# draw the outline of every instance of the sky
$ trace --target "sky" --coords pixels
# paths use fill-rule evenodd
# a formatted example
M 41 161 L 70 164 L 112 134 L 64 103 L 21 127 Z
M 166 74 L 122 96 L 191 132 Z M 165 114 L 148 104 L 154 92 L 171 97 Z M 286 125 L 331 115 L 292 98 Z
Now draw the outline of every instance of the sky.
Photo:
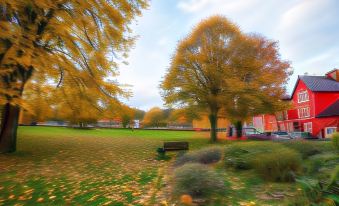
M 323 75 L 334 68 L 339 68 L 339 0 L 333 0 L 216 0 L 152 0 L 148 9 L 144 11 L 142 17 L 138 17 L 136 21 L 132 26 L 133 32 L 138 38 L 135 45 L 131 50 L 127 59 L 128 65 L 121 65 L 118 79 L 120 83 L 131 85 L 132 97 L 122 101 L 129 105 L 146 111 L 155 106 L 164 107 L 160 92 L 159 85 L 169 66 L 171 57 L 174 53 L 179 40 L 187 36 L 194 26 L 204 19 L 214 15 L 223 15 L 239 26 L 243 33 L 258 33 L 279 42 L 280 52 L 282 59 L 290 61 L 294 72 L 288 83 L 287 89 L 290 93 L 298 76 L 307 73 L 311 75 Z

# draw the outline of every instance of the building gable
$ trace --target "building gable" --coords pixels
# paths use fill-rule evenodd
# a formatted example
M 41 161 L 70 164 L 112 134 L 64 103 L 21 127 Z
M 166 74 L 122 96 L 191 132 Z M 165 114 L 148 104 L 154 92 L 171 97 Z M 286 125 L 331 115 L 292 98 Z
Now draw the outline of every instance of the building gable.
M 339 116 L 339 99 L 332 104 L 317 115 L 316 117 L 326 117 L 335 116 Z

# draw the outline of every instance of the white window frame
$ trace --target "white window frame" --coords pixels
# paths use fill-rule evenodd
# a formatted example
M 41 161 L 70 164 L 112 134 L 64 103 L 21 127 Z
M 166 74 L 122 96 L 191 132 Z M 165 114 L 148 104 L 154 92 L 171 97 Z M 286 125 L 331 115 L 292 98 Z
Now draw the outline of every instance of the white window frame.
M 298 117 L 301 118 L 305 118 L 310 117 L 310 107 L 302 107 L 304 108 L 299 108 L 298 111 Z
M 308 132 L 312 133 L 313 130 L 312 125 L 313 127 L 312 122 L 307 122 L 305 123 L 304 124 L 304 132 Z
M 307 102 L 309 101 L 309 95 L 307 90 L 303 90 L 303 91 L 298 92 L 298 103 Z
M 284 116 L 285 116 L 284 119 L 288 120 L 288 111 L 284 111 L 283 117 Z

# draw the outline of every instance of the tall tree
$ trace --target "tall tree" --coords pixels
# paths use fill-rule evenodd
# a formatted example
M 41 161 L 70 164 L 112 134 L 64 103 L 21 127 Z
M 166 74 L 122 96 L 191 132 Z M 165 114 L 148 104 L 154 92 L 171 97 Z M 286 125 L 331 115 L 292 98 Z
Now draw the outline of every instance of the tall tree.
M 280 60 L 275 43 L 268 41 L 263 38 L 242 34 L 237 26 L 228 21 L 227 19 L 221 16 L 214 16 L 200 22 L 186 38 L 179 42 L 177 49 L 170 66 L 161 85 L 165 102 L 170 106 L 192 108 L 203 113 L 207 113 L 209 117 L 211 128 L 211 141 L 217 141 L 217 126 L 218 116 L 226 116 L 233 120 L 242 120 L 253 113 L 246 111 L 247 109 L 258 112 L 263 112 L 265 98 L 273 96 L 276 97 L 282 93 L 280 89 L 285 82 L 288 75 L 289 63 Z M 257 103 L 252 106 L 249 104 L 252 100 Z M 277 79 L 275 75 L 281 74 L 281 79 Z M 270 58 L 268 52 L 275 52 Z M 252 93 L 259 89 L 260 93 Z M 248 86 L 248 82 L 251 82 L 251 86 Z M 280 88 L 275 92 L 274 88 Z M 267 47 L 271 49 L 263 49 Z M 275 97 L 272 102 L 277 99 Z
M 217 141 L 217 124 L 219 111 L 223 106 L 223 100 L 228 88 L 227 82 L 225 82 L 225 77 L 229 69 L 229 62 L 233 54 L 233 48 L 241 34 L 239 29 L 225 18 L 220 16 L 214 16 L 199 23 L 188 36 L 179 42 L 176 52 L 172 60 L 171 65 L 161 85 L 163 92 L 163 96 L 166 103 L 171 106 L 186 107 L 194 107 L 198 111 L 208 114 L 211 127 L 211 141 Z
M 16 151 L 16 133 L 20 108 L 25 105 L 22 97 L 26 83 L 37 73 L 44 74 L 55 87 L 62 88 L 78 88 L 83 91 L 89 88 L 98 95 L 114 98 L 118 95 L 123 95 L 124 93 L 116 82 L 107 82 L 107 76 L 117 76 L 117 64 L 114 57 L 125 57 L 128 50 L 136 39 L 130 35 L 129 25 L 136 15 L 140 15 L 142 9 L 147 6 L 147 0 L 89 0 L 85 1 L 71 0 L 0 0 L 0 103 L 3 107 L 0 136 L 0 153 Z M 68 78 L 73 81 L 63 81 Z
M 249 118 L 259 114 L 273 114 L 278 111 L 283 111 L 290 105 L 280 99 L 285 95 L 286 91 L 285 87 L 288 79 L 292 72 L 291 72 L 289 63 L 280 59 L 280 55 L 278 52 L 278 46 L 277 42 L 271 41 L 260 35 L 247 35 L 242 38 L 234 52 L 235 56 L 232 58 L 231 69 L 227 77 L 229 83 L 237 86 L 230 90 L 227 99 L 224 99 L 225 105 L 223 112 L 235 125 L 237 129 L 237 136 L 240 137 L 242 133 L 242 128 L 243 122 Z

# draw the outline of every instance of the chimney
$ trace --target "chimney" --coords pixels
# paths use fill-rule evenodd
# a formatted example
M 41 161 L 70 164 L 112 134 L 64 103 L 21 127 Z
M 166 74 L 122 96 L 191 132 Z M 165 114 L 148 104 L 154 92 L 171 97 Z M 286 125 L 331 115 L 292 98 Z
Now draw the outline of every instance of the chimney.
M 326 77 L 330 78 L 338 82 L 339 82 L 339 69 L 336 69 L 336 68 L 326 73 Z

